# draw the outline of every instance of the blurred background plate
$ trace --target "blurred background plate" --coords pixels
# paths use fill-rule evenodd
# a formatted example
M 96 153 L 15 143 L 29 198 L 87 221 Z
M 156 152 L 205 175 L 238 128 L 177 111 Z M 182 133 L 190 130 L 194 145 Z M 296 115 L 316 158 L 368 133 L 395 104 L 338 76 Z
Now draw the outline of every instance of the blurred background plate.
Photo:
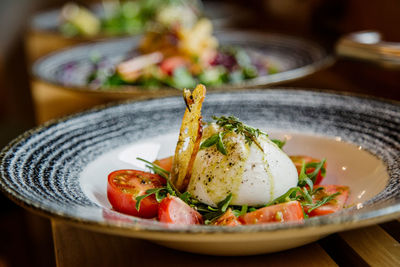
M 84 42 L 116 38 L 116 36 L 100 34 L 92 37 L 84 36 L 66 36 L 60 31 L 61 17 L 61 8 L 55 8 L 39 12 L 30 19 L 26 45 L 28 59 L 31 63 L 42 56 L 58 49 L 78 44 Z M 218 1 L 197 1 L 198 6 L 203 9 L 217 31 L 225 28 L 236 27 L 238 26 L 243 27 L 247 26 L 254 16 L 254 12 L 245 6 L 234 3 L 230 3 Z M 104 9 L 102 4 L 97 3 L 90 5 L 90 10 L 99 18 L 105 18 Z
M 37 113 L 36 116 L 39 123 L 49 120 L 48 113 L 58 116 L 67 114 L 78 110 L 114 100 L 130 98 L 140 99 L 160 97 L 168 95 L 177 95 L 182 94 L 180 90 L 169 88 L 160 88 L 156 90 L 146 89 L 136 86 L 123 86 L 110 90 L 100 90 L 91 88 L 85 84 L 92 66 L 91 59 L 92 55 L 101 55 L 116 63 L 125 58 L 139 43 L 141 36 L 131 37 L 81 45 L 45 56 L 36 62 L 31 69 L 35 79 L 32 83 L 32 94 Z M 244 88 L 253 88 L 285 82 L 307 76 L 329 66 L 333 61 L 326 49 L 314 42 L 291 36 L 270 33 L 252 32 L 236 30 L 230 31 L 226 30 L 215 33 L 221 45 L 228 45 L 237 46 L 264 56 L 275 66 L 279 69 L 277 73 L 250 79 L 240 83 L 228 84 L 213 88 L 209 87 L 211 91 L 222 91 Z M 53 112 L 48 112 L 49 108 Z

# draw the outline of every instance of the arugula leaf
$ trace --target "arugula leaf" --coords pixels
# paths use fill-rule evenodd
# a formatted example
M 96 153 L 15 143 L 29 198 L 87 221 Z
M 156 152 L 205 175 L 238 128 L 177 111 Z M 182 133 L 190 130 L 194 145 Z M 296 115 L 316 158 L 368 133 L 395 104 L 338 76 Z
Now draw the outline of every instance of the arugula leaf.
M 226 133 L 220 132 L 213 135 L 201 143 L 200 148 L 201 149 L 207 148 L 212 146 L 215 145 L 216 145 L 217 150 L 223 154 L 223 155 L 227 155 L 227 152 L 225 146 L 223 142 L 223 138 L 225 134 Z
M 171 183 L 167 180 L 167 182 L 166 189 L 169 194 L 175 196 L 177 191 L 175 191 L 177 190 L 173 188 Z
M 223 137 L 223 133 L 219 132 L 221 133 L 218 133 L 218 140 L 216 144 L 217 150 L 223 154 L 223 155 L 227 155 L 227 152 L 222 139 Z
M 326 159 L 324 158 L 318 163 L 310 163 L 306 164 L 305 168 L 314 167 L 315 169 L 310 175 L 309 173 L 309 177 L 313 182 L 314 183 L 319 172 L 321 169 L 321 173 L 324 177 L 326 171 L 323 167 L 326 161 Z
M 168 184 L 164 187 L 150 189 L 146 191 L 146 195 L 136 197 L 137 204 L 136 202 L 136 209 L 139 210 L 140 206 L 140 202 L 146 197 L 150 195 L 155 194 L 155 196 L 158 202 L 159 202 L 168 195 L 177 196 L 187 203 L 191 205 L 191 199 L 192 199 L 189 193 L 187 192 L 183 193 L 183 194 L 179 192 L 170 180 L 169 178 L 170 172 L 169 172 L 156 164 L 155 164 L 144 159 L 138 157 L 137 159 L 146 163 L 146 167 L 153 171 L 155 173 L 161 176 L 166 179 L 167 183 Z
M 148 165 L 145 166 L 154 172 L 154 173 L 159 175 L 168 180 L 168 175 L 169 177 L 170 172 L 157 165 L 142 158 L 137 157 L 136 159 L 144 162 Z
M 180 196 L 182 195 L 179 191 L 173 184 L 170 180 L 169 178 L 170 172 L 155 164 L 144 159 L 137 157 L 137 159 L 146 163 L 147 163 L 146 167 L 150 169 L 156 174 L 160 175 L 161 176 L 167 180 L 167 189 L 168 193 L 174 196 L 182 197 Z
M 166 196 L 167 198 L 168 193 L 167 190 L 160 190 L 162 189 L 158 190 L 155 194 L 155 197 L 158 203 L 160 203 Z
M 300 205 L 301 207 L 304 219 L 310 218 L 309 217 L 308 215 L 305 211 L 303 205 Z
M 212 146 L 216 144 L 217 144 L 217 143 L 219 139 L 219 133 L 218 133 L 216 134 L 215 134 L 210 137 L 201 143 L 200 148 L 201 149 L 207 148 Z
M 158 188 L 150 189 L 146 190 L 145 195 L 143 195 L 136 197 L 136 202 L 137 200 L 135 207 L 138 212 L 140 209 L 140 205 L 142 200 L 145 198 L 154 194 L 156 195 L 156 198 L 158 202 L 162 202 L 161 201 L 166 195 L 163 197 L 162 198 L 159 194 L 160 191 L 167 189 L 164 187 L 160 187 L 162 188 Z M 157 197 L 158 194 L 158 199 Z
M 243 215 L 247 213 L 248 207 L 247 205 L 243 205 L 241 210 L 239 216 Z
M 227 209 L 232 199 L 232 194 L 230 193 L 222 202 L 218 203 L 218 206 L 222 212 L 225 212 Z
M 332 200 L 337 196 L 341 194 L 341 192 L 337 192 L 333 194 L 325 197 L 321 200 L 316 202 L 317 203 L 311 204 L 303 204 L 311 207 L 312 208 L 308 209 L 308 213 L 309 213 L 313 210 L 319 207 L 324 205 Z
M 184 191 L 184 193 L 180 195 L 180 197 L 185 203 L 190 204 L 191 202 L 191 195 L 190 193 L 186 191 L 185 193 Z
M 311 179 L 309 177 L 306 173 L 305 171 L 306 169 L 306 164 L 304 160 L 303 161 L 301 169 L 299 176 L 298 186 L 303 187 L 306 185 L 308 185 L 311 192 L 313 189 L 314 181 Z
M 277 145 L 281 150 L 286 143 L 286 139 L 282 140 L 276 139 L 271 139 L 271 141 Z
M 313 195 L 320 191 L 324 189 L 323 187 L 317 187 L 319 188 L 315 188 L 312 192 L 312 196 Z
M 211 223 L 224 214 L 228 208 L 230 203 L 232 199 L 232 195 L 233 194 L 229 193 L 226 198 L 217 204 L 217 208 L 214 208 L 209 206 L 205 207 L 201 207 L 197 209 L 198 211 L 203 213 L 203 218 L 205 219 L 205 223 L 207 224 Z
M 279 197 L 278 197 L 271 201 L 265 206 L 269 206 L 281 203 L 287 202 L 293 200 L 297 200 L 296 195 L 297 192 L 302 191 L 300 187 L 292 187 L 284 194 Z
M 302 195 L 305 201 L 310 204 L 313 203 L 313 200 L 311 195 L 309 191 L 305 188 L 302 189 L 304 190 L 301 190 Z
M 232 213 L 237 217 L 241 216 L 247 213 L 248 207 L 247 205 L 242 205 L 240 210 L 236 209 L 232 209 Z

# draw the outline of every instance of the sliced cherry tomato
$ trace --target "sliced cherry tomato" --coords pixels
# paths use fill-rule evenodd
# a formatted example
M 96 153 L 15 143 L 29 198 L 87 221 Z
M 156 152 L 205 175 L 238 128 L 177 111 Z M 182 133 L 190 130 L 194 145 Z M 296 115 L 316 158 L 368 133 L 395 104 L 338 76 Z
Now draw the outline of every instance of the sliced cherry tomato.
M 180 67 L 185 66 L 189 63 L 188 62 L 185 58 L 178 56 L 174 56 L 172 57 L 167 58 L 161 63 L 160 67 L 163 72 L 169 75 L 173 75 L 172 74 L 176 68 Z
M 303 159 L 306 164 L 311 163 L 318 163 L 322 160 L 320 160 L 307 156 L 298 155 L 296 156 L 290 156 L 291 159 L 294 164 L 295 165 L 298 172 L 300 175 L 301 167 L 302 169 Z M 322 173 L 321 169 L 317 174 L 314 185 L 315 184 L 320 184 L 325 176 L 325 173 Z M 306 174 L 311 174 L 316 169 L 313 167 L 309 167 L 305 169 Z M 324 168 L 326 169 L 326 161 L 323 167 Z
M 332 200 L 322 206 L 315 209 L 308 213 L 307 205 L 303 207 L 310 217 L 330 214 L 341 210 L 344 206 L 347 200 L 349 193 L 349 187 L 345 186 L 333 185 L 324 185 L 322 190 L 316 193 L 313 197 L 314 203 L 322 199 L 327 196 L 331 195 L 340 191 L 340 195 L 338 195 Z
M 212 223 L 213 225 L 226 226 L 234 226 L 241 225 L 240 221 L 238 219 L 233 213 L 231 209 L 228 209 L 225 213 Z
M 195 210 L 178 197 L 168 196 L 161 201 L 158 212 L 158 218 L 160 222 L 170 223 L 183 225 L 198 224 L 202 224 L 203 220 L 201 214 Z
M 161 187 L 165 184 L 165 179 L 158 175 L 146 172 L 135 170 L 117 170 L 108 175 L 107 193 L 108 199 L 115 210 L 127 214 L 147 218 L 151 218 L 157 216 L 159 203 L 155 199 L 154 195 L 148 196 L 141 201 L 139 211 L 135 208 L 136 202 L 136 197 L 145 194 L 146 190 Z
M 174 156 L 170 156 L 165 158 L 159 159 L 153 162 L 155 164 L 159 166 L 165 170 L 171 172 L 172 168 L 173 160 Z
M 275 222 L 280 222 L 299 221 L 304 219 L 303 211 L 300 202 L 296 201 L 292 201 L 283 203 L 261 208 L 257 210 L 243 215 L 238 218 L 244 224 L 257 224 Z

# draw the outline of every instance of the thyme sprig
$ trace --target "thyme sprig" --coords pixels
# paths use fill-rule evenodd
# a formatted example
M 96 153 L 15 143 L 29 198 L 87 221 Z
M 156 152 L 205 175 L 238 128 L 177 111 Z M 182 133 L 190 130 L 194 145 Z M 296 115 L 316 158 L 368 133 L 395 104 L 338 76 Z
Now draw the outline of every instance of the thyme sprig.
M 247 143 L 251 145 L 253 141 L 259 148 L 263 151 L 263 150 L 257 139 L 259 135 L 265 135 L 267 138 L 268 136 L 269 135 L 256 128 L 247 125 L 242 122 L 237 118 L 233 116 L 227 116 L 229 117 L 224 116 L 218 117 L 214 116 L 212 117 L 215 121 L 216 119 L 216 124 L 223 128 L 225 131 L 230 132 L 234 132 L 238 134 L 240 134 L 244 136 Z
M 250 145 L 254 142 L 260 150 L 264 152 L 262 147 L 257 139 L 259 135 L 264 135 L 268 138 L 268 135 L 260 130 L 247 125 L 242 122 L 237 118 L 233 116 L 219 116 L 221 117 L 212 116 L 213 120 L 215 120 L 216 124 L 221 127 L 223 131 L 215 134 L 210 137 L 201 143 L 200 149 L 206 148 L 211 146 L 216 145 L 217 149 L 223 154 L 226 155 L 226 149 L 223 140 L 224 136 L 228 133 L 234 132 L 243 136 L 244 136 L 246 143 Z

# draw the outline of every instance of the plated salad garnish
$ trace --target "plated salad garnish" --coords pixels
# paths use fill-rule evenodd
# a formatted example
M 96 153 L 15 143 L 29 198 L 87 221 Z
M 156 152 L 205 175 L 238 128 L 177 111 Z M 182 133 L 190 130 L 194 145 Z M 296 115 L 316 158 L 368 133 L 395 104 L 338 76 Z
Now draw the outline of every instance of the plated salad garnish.
M 259 129 L 247 125 L 234 116 L 214 116 L 213 121 L 206 123 L 202 121 L 201 111 L 206 91 L 204 85 L 199 85 L 192 91 L 184 89 L 184 98 L 186 107 L 174 156 L 150 162 L 142 158 L 150 172 L 130 169 L 116 170 L 108 175 L 107 196 L 114 210 L 127 214 L 143 218 L 154 218 L 161 222 L 186 225 L 195 224 L 225 225 L 229 226 L 281 222 L 301 222 L 311 217 L 334 213 L 343 208 L 349 195 L 349 187 L 342 185 L 322 185 L 321 183 L 326 175 L 326 159 L 319 160 L 306 156 L 288 156 L 282 149 L 285 141 L 269 139 L 268 134 Z

